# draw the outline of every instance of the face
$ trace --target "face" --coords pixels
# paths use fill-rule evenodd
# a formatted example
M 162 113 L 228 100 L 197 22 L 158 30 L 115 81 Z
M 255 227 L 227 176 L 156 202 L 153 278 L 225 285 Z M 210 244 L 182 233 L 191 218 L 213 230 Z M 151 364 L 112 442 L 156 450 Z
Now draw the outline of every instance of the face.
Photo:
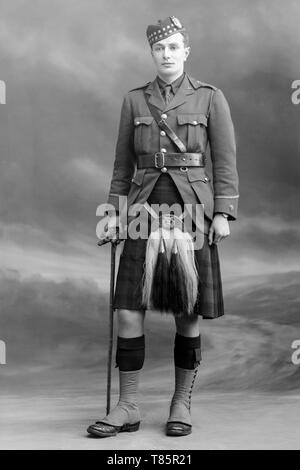
M 183 72 L 184 68 L 184 64 L 190 52 L 190 47 L 185 47 L 183 37 L 181 33 L 177 33 L 171 36 L 153 44 L 151 52 L 158 74 L 162 77 L 166 77 L 167 79 L 173 77 L 179 77 Z

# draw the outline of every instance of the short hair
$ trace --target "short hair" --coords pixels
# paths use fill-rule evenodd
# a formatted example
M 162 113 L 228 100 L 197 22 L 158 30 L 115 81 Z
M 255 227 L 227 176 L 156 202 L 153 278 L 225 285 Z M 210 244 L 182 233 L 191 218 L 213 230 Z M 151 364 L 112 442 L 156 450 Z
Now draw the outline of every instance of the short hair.
M 185 31 L 181 31 L 180 34 L 182 34 L 183 38 L 184 46 L 187 47 L 189 46 L 189 36 L 187 32 Z

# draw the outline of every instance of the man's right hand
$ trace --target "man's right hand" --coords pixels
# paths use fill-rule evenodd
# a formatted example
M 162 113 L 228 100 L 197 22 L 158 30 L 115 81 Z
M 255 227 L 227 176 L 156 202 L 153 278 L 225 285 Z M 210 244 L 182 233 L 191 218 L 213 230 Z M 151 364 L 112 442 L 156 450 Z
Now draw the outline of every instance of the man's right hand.
M 100 242 L 106 240 L 114 240 L 118 238 L 118 235 L 121 230 L 119 218 L 118 216 L 114 215 L 109 216 L 107 215 L 103 221 L 104 229 L 99 235 L 99 240 Z

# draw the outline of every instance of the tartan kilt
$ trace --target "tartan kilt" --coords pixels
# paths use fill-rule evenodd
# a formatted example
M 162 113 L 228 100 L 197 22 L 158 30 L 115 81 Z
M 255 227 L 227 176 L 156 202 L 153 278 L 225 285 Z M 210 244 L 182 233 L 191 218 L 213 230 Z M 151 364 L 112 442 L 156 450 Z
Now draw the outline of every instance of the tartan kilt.
M 123 243 L 123 250 L 120 256 L 119 265 L 114 296 L 113 308 L 118 309 L 139 310 L 143 309 L 142 302 L 142 293 L 144 268 L 147 240 L 141 238 L 135 239 L 127 238 Z M 195 262 L 199 278 L 197 302 L 196 300 L 193 315 L 200 315 L 206 319 L 216 318 L 224 315 L 224 311 L 222 287 L 218 249 L 216 244 L 208 245 L 208 235 L 203 233 L 203 245 L 201 249 L 194 250 Z M 180 203 L 183 210 L 183 201 L 177 189 L 170 176 L 166 173 L 162 173 L 157 182 L 148 199 L 149 204 L 165 202 L 170 205 L 174 203 Z M 208 226 L 208 218 L 206 221 L 206 229 Z M 149 228 L 148 235 L 151 233 Z
M 224 311 L 222 287 L 218 249 L 217 244 L 208 245 L 208 236 L 205 234 L 202 248 L 194 251 L 196 265 L 199 277 L 198 295 L 194 310 L 194 315 L 200 315 L 205 319 L 212 319 L 224 315 Z M 124 246 L 120 258 L 113 305 L 114 309 L 120 308 L 132 310 L 138 310 L 142 309 L 142 285 L 147 239 L 140 239 L 135 240 L 128 238 L 123 242 Z

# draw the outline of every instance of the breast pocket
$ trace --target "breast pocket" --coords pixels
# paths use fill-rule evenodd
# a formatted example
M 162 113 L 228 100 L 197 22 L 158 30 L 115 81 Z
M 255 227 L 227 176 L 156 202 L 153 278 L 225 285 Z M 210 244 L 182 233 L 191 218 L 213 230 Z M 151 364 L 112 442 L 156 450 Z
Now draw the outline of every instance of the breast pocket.
M 137 116 L 134 120 L 134 128 L 135 126 L 134 135 L 134 143 L 136 154 L 151 153 L 152 132 L 153 128 L 152 123 L 153 125 L 154 118 L 151 116 Z
M 190 152 L 197 152 L 204 151 L 206 139 L 207 118 L 205 114 L 179 114 L 177 117 L 178 126 L 182 126 L 182 131 L 185 135 L 186 140 L 187 144 L 187 150 Z

